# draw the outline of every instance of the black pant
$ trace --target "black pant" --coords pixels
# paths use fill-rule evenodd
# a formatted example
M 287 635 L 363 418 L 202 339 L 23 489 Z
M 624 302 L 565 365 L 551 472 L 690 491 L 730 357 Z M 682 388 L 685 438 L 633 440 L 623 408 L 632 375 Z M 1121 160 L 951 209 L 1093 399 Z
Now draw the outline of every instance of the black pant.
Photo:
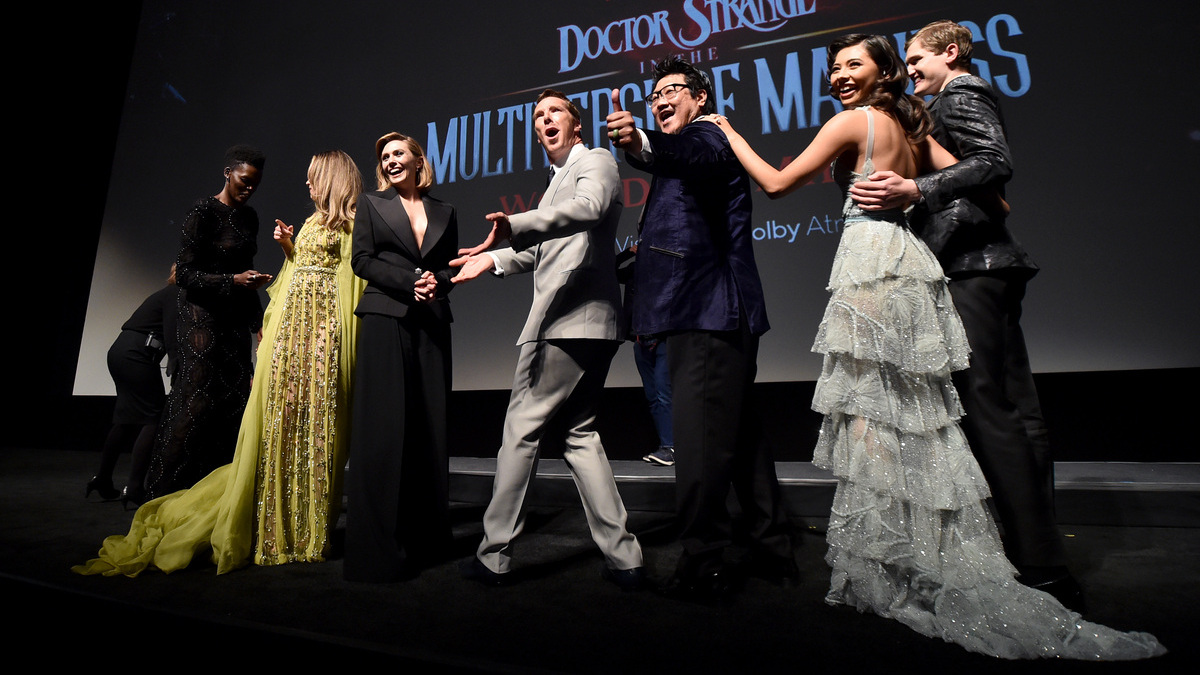
M 757 368 L 758 336 L 751 335 L 745 322 L 735 331 L 688 331 L 669 335 L 667 341 L 673 401 L 673 428 L 675 441 L 677 508 L 683 552 L 676 573 L 688 577 L 709 573 L 723 567 L 723 551 L 732 541 L 732 524 L 726 502 L 731 484 L 736 493 L 752 540 L 765 554 L 790 557 L 792 553 L 790 531 L 782 502 L 772 454 L 764 439 L 752 388 Z
M 962 319 L 972 352 L 969 369 L 953 375 L 966 415 L 960 423 L 990 486 L 996 509 L 1005 532 L 1004 543 L 1009 560 L 1019 567 L 1066 565 L 1065 551 L 1054 515 L 1053 466 L 1047 434 L 1019 320 L 1026 282 L 1023 276 L 1001 273 L 953 278 L 949 286 L 956 308 Z
M 399 580 L 413 557 L 433 558 L 450 542 L 448 489 L 447 406 L 451 380 L 450 326 L 422 308 L 416 308 L 403 318 L 365 314 L 360 327 L 354 384 L 349 475 L 347 479 L 348 508 L 343 576 L 350 581 L 385 582 Z

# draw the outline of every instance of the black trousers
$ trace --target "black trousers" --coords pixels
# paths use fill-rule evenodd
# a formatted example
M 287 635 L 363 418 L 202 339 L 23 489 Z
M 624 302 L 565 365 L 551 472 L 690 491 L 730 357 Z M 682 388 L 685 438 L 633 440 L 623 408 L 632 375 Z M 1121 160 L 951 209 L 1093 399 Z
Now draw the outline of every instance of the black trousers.
M 731 485 L 735 490 L 752 543 L 764 554 L 786 557 L 793 555 L 790 529 L 782 503 L 773 457 L 764 439 L 752 388 L 757 369 L 758 336 L 751 335 L 744 321 L 738 331 L 690 331 L 670 334 L 667 340 L 673 402 L 673 430 L 675 439 L 677 510 L 683 551 L 676 573 L 682 577 L 692 577 L 716 571 L 724 565 L 723 552 L 732 541 L 732 520 L 726 503 Z
M 1044 421 L 1020 324 L 1021 306 L 1026 284 L 1024 276 L 1000 273 L 953 278 L 949 285 L 955 306 L 962 319 L 972 352 L 969 369 L 953 375 L 966 415 L 960 422 L 975 456 L 991 488 L 994 504 L 1004 530 L 1004 547 L 1009 559 L 1018 567 L 1065 566 L 1066 560 L 1062 537 L 1054 518 L 1053 465 Z
M 351 581 L 382 582 L 399 580 L 408 572 L 405 565 L 435 557 L 451 540 L 448 509 L 447 405 L 451 382 L 450 326 L 422 308 L 416 308 L 403 318 L 365 314 L 360 327 L 353 394 L 350 465 L 346 486 L 348 505 L 343 577 Z

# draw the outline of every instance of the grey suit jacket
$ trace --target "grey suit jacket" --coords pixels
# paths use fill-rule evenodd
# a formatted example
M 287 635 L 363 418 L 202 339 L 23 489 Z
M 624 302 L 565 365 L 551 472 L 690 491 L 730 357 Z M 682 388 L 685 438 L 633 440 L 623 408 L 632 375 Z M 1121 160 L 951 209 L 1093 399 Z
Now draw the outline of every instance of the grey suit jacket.
M 615 267 L 615 236 L 623 206 L 620 200 L 621 185 L 616 162 L 608 150 L 594 149 L 574 153 L 563 168 L 556 173 L 536 209 L 509 217 L 512 231 L 512 247 L 493 251 L 505 276 L 534 271 L 534 298 L 528 318 L 517 344 L 540 340 L 574 338 L 617 340 L 623 339 L 621 303 Z

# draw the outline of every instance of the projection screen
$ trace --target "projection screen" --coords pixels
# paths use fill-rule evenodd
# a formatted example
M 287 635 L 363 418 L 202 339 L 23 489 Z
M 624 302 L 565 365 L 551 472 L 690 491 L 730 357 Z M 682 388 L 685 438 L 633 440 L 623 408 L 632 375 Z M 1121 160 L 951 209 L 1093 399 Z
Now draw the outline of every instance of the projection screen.
M 255 144 L 268 154 L 264 183 L 252 201 L 261 221 L 256 268 L 274 273 L 283 257 L 269 235 L 274 218 L 298 226 L 311 211 L 304 182 L 310 155 L 333 147 L 348 151 L 373 185 L 375 138 L 394 129 L 421 139 L 437 174 L 433 195 L 457 206 L 463 244 L 480 241 L 488 229 L 484 213 L 532 208 L 544 184 L 546 159 L 534 140 L 530 115 L 535 94 L 547 86 L 567 92 L 583 112 L 583 134 L 588 146 L 610 148 L 602 127 L 613 88 L 644 125 L 654 128 L 642 98 L 651 88 L 651 62 L 678 53 L 712 73 L 717 105 L 769 162 L 779 165 L 796 155 L 840 106 L 828 93 L 824 47 L 833 36 L 853 31 L 886 34 L 901 48 L 910 33 L 936 18 L 954 18 L 976 33 L 975 70 L 1001 94 L 1016 169 L 1008 190 L 1012 228 L 1043 269 L 1030 284 L 1023 321 L 1035 370 L 1057 372 L 1200 366 L 1197 305 L 1189 276 L 1200 242 L 1194 208 L 1171 203 L 1191 191 L 1186 171 L 1200 160 L 1194 71 L 1200 52 L 1190 38 L 1200 26 L 1194 5 L 1150 14 L 1120 2 L 1055 4 L 1022 0 L 892 3 L 808 0 L 577 0 L 570 2 L 197 2 L 144 1 L 96 259 L 74 390 L 77 395 L 112 395 L 104 353 L 133 309 L 162 283 L 178 249 L 181 220 L 193 201 L 221 190 L 221 154 L 233 143 Z M 839 234 L 840 195 L 828 176 L 776 202 L 755 194 L 755 247 L 772 327 L 761 343 L 759 381 L 816 380 L 820 360 L 809 348 L 827 296 L 824 286 Z M 530 304 L 530 278 L 480 279 L 452 292 L 456 389 L 505 389 L 510 386 L 518 336 Z M 626 206 L 615 248 L 632 243 L 649 181 L 618 153 Z M 637 385 L 631 353 L 621 351 L 614 363 L 609 386 Z

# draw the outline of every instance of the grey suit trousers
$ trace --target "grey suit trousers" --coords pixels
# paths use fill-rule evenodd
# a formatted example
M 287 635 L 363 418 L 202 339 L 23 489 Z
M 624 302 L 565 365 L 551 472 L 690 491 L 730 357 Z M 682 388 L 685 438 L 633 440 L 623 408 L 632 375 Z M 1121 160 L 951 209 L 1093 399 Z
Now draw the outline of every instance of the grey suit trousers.
M 594 428 L 597 406 L 610 365 L 620 342 L 610 340 L 562 339 L 522 343 L 506 419 L 491 500 L 483 518 L 484 536 L 476 555 L 491 571 L 504 574 L 510 570 L 513 540 L 521 533 L 524 522 L 524 501 L 530 483 L 536 472 L 540 444 L 548 428 L 565 432 L 563 456 L 578 489 L 591 533 L 611 568 L 621 570 L 642 566 L 642 551 L 635 537 L 626 530 L 627 516 L 599 435 Z

